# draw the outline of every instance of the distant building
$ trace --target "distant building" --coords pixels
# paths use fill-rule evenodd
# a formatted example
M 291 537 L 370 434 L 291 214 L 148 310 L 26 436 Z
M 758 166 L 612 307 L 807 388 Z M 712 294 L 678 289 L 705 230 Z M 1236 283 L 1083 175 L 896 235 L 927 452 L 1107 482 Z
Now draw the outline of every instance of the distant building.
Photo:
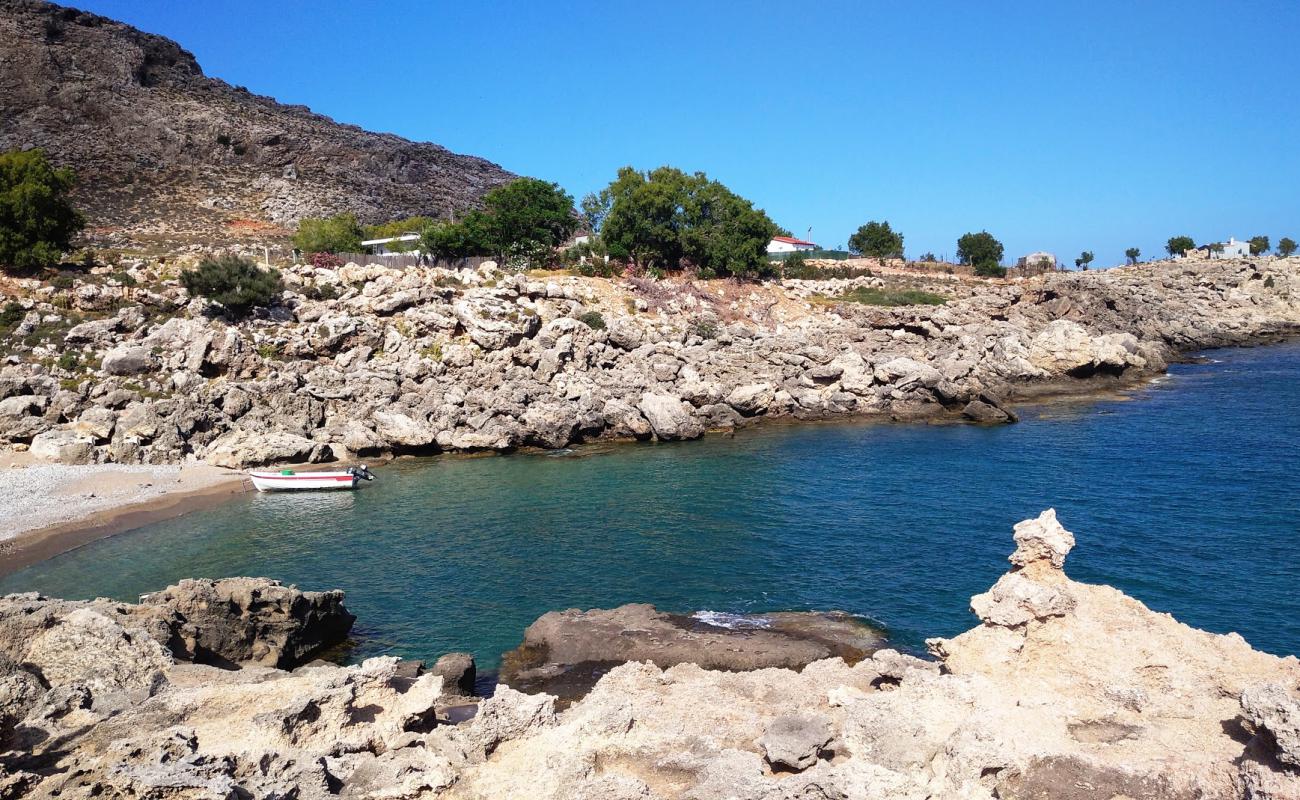
M 370 253 L 380 256 L 414 254 L 419 252 L 418 242 L 420 238 L 420 234 L 407 234 L 399 236 L 361 241 L 362 246 Z
M 1188 251 L 1184 254 L 1189 256 L 1194 255 L 1210 258 L 1245 258 L 1251 256 L 1249 242 L 1240 242 L 1231 237 L 1227 242 L 1218 243 L 1218 252 L 1213 244 L 1207 244 Z
M 787 236 L 777 236 L 770 241 L 767 247 L 767 253 L 772 254 L 813 251 L 819 249 L 817 244 L 796 238 Z
M 1057 266 L 1057 260 L 1054 254 L 1042 251 L 1038 251 L 1021 257 L 1017 260 L 1017 267 L 1023 269 L 1027 267 L 1035 268 L 1045 270 L 1055 270 Z

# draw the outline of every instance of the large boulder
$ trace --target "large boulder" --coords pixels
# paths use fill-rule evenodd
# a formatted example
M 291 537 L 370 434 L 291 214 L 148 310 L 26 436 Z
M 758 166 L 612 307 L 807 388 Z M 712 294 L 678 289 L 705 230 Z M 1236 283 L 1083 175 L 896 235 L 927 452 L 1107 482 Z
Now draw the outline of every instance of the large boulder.
M 281 431 L 270 431 L 263 433 L 255 433 L 242 427 L 237 427 L 213 441 L 204 454 L 204 460 L 213 465 L 237 469 L 270 464 L 316 462 L 328 457 L 329 451 L 326 446 L 302 436 Z
M 830 720 L 825 715 L 804 713 L 787 715 L 776 718 L 770 725 L 760 741 L 766 759 L 771 766 L 794 770 L 803 770 L 814 765 L 833 737 Z
M 343 607 L 343 591 L 305 592 L 269 579 L 240 577 L 216 580 L 188 579 L 141 598 L 142 605 L 157 606 L 177 612 L 195 629 L 194 657 L 200 660 L 292 668 L 323 648 L 339 644 L 345 640 L 356 618 Z
M 93 459 L 94 443 L 90 436 L 72 429 L 55 429 L 38 434 L 32 439 L 29 450 L 33 456 L 44 460 L 66 464 L 78 465 L 90 463 Z
M 652 393 L 644 393 L 639 402 L 637 408 L 649 424 L 655 436 L 662 440 L 676 440 L 697 438 L 704 434 L 704 427 L 693 415 L 690 407 L 679 398 L 671 395 Z
M 546 613 L 526 629 L 521 645 L 503 657 L 501 681 L 519 690 L 550 692 L 566 699 L 582 695 L 611 665 L 632 661 L 650 661 L 663 668 L 689 662 L 708 669 L 749 670 L 773 667 L 798 668 L 821 659 L 837 656 L 858 660 L 879 648 L 883 640 L 879 632 L 845 613 L 781 612 L 759 615 L 737 615 L 703 611 L 693 615 L 668 614 L 646 604 L 629 604 L 614 609 L 570 610 Z
M 101 364 L 102 369 L 110 375 L 129 376 L 154 371 L 157 367 L 157 361 L 149 349 L 137 346 L 121 346 L 110 351 L 104 355 Z
M 536 334 L 541 324 L 536 314 L 518 305 L 496 297 L 472 296 L 453 304 L 454 313 L 471 340 L 485 350 L 498 350 L 516 345 L 521 341 Z

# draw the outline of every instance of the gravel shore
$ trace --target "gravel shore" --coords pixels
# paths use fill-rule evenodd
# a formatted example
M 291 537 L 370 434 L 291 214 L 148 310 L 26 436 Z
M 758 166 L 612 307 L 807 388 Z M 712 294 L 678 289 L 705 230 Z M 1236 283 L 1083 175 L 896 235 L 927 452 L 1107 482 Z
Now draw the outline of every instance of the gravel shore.
M 194 492 L 237 480 L 238 476 L 230 471 L 203 464 L 173 465 L 102 465 L 74 466 L 22 463 L 11 459 L 7 469 L 0 470 L 0 540 L 11 540 L 26 532 L 74 522 L 130 506 L 135 507 L 175 494 Z

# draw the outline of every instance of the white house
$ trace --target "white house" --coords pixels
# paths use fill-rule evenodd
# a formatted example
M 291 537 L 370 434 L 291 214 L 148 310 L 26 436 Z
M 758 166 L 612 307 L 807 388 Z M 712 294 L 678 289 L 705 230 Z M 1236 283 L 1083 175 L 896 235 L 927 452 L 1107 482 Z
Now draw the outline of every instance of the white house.
M 1193 251 L 1200 255 L 1211 258 L 1245 258 L 1251 256 L 1249 242 L 1240 242 L 1231 237 L 1228 241 L 1220 244 L 1222 250 L 1217 252 L 1208 244 L 1200 247 Z
M 777 236 L 770 241 L 766 249 L 766 253 L 773 254 L 813 251 L 819 249 L 817 244 L 793 237 L 785 236 Z
M 362 246 L 375 255 L 383 256 L 388 255 L 395 255 L 414 254 L 419 252 L 418 243 L 420 234 L 406 234 L 399 236 L 361 241 Z

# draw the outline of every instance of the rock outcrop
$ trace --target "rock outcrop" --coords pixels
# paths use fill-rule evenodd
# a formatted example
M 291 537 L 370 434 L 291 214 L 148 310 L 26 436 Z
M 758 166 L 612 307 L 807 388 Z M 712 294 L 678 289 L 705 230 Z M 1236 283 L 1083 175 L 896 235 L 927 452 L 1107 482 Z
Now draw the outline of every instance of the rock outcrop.
M 54 289 L 34 281 L 15 282 L 15 300 L 55 331 L 85 314 L 97 316 L 39 344 L 11 333 L 12 354 L 0 371 L 0 446 L 25 446 L 45 458 L 66 462 L 170 463 L 194 457 L 231 467 L 405 454 L 561 446 L 602 438 L 681 440 L 777 418 L 815 419 L 852 415 L 894 419 L 941 417 L 995 425 L 1016 419 L 1010 404 L 1046 391 L 1093 391 L 1150 376 L 1188 348 L 1254 342 L 1300 330 L 1300 258 L 1159 262 L 1101 272 L 1046 275 L 1011 284 L 900 273 L 882 277 L 740 285 L 722 281 L 609 279 L 557 276 L 542 282 L 486 264 L 474 270 L 345 266 L 339 269 L 287 268 L 283 301 L 251 319 L 232 325 L 178 285 L 172 264 L 131 266 L 137 303 L 112 312 L 92 310 L 116 280 L 108 273 L 79 277 L 71 310 L 55 303 Z M 946 305 L 888 308 L 799 299 L 811 293 L 828 296 L 887 281 L 921 283 L 952 298 Z
M 97 15 L 36 0 L 5 0 L 0 8 L 0 151 L 41 146 L 57 164 L 74 167 L 79 179 L 75 199 L 87 213 L 95 235 L 115 241 L 174 241 L 282 238 L 298 218 L 350 211 L 369 223 L 413 215 L 446 216 L 476 205 L 483 193 L 514 176 L 484 159 L 455 154 L 435 144 L 412 142 L 390 134 L 372 133 L 205 76 L 193 56 L 177 43 Z M 144 359 L 117 362 L 122 370 L 147 368 Z
M 690 616 L 664 613 L 647 604 L 629 604 L 614 609 L 570 610 L 546 613 L 526 629 L 522 645 L 503 656 L 500 682 L 530 693 L 544 691 L 567 700 L 583 695 L 612 666 L 628 662 L 649 662 L 663 668 L 689 662 L 708 669 L 742 671 L 769 668 L 800 669 L 813 662 L 836 656 L 854 664 L 883 646 L 883 634 L 850 615 L 833 612 L 781 612 L 759 615 L 743 615 L 700 612 Z
M 75 604 L 18 596 L 0 602 L 0 642 L 33 641 L 36 629 L 54 636 L 27 655 L 0 653 L 0 789 L 9 797 L 351 797 L 554 800 L 581 798 L 808 800 L 963 798 L 1242 798 L 1278 800 L 1300 796 L 1297 744 L 1300 662 L 1256 652 L 1238 636 L 1198 632 L 1109 587 L 1074 583 L 1062 570 L 1074 539 L 1049 512 L 1017 526 L 1011 575 L 1074 601 L 1048 614 L 1034 603 L 1007 619 L 982 611 L 980 625 L 957 637 L 929 642 L 936 662 L 881 649 L 853 664 L 829 657 L 796 670 L 770 667 L 737 672 L 634 661 L 611 667 L 584 698 L 559 711 L 554 697 L 500 686 L 469 721 L 452 725 L 444 710 L 464 701 L 447 695 L 441 674 L 416 675 L 391 657 L 347 667 L 316 663 L 289 672 L 253 665 L 233 671 L 174 661 L 157 639 L 180 612 L 152 605 Z M 71 648 L 87 652 L 47 670 Z

